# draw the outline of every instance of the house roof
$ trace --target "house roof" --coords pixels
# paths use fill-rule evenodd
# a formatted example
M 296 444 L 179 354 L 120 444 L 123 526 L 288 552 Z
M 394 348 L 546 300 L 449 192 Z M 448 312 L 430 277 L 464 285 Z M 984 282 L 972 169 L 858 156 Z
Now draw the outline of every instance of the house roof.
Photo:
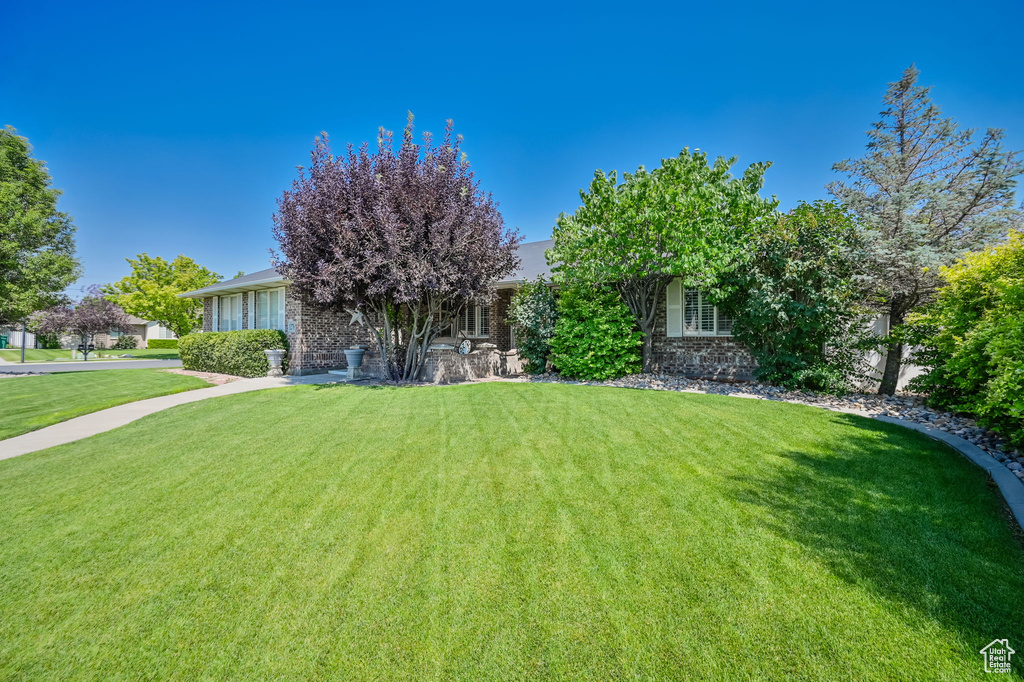
M 520 267 L 508 278 L 498 282 L 498 286 L 516 284 L 542 276 L 546 278 L 551 277 L 545 254 L 546 250 L 552 248 L 555 242 L 551 239 L 533 242 L 521 243 L 517 250 L 517 254 L 521 261 Z
M 266 269 L 221 282 L 193 291 L 178 295 L 184 298 L 204 298 L 208 296 L 227 294 L 260 289 L 273 288 L 289 283 L 274 267 Z
M 203 298 L 214 295 L 222 295 L 278 287 L 290 282 L 273 267 L 220 282 L 197 290 L 179 294 L 184 298 Z M 553 240 L 549 240 L 521 243 L 516 251 L 521 261 L 520 267 L 508 278 L 497 282 L 498 286 L 511 286 L 540 276 L 549 277 L 550 273 L 546 260 L 545 251 L 553 246 Z

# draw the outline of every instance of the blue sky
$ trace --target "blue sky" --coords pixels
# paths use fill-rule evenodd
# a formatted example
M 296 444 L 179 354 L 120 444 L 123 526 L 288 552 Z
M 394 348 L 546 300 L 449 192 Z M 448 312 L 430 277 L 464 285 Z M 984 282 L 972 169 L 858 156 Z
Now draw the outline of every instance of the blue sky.
M 169 258 L 183 252 L 224 275 L 267 268 L 275 200 L 306 161 L 314 135 L 326 129 L 336 146 L 373 139 L 378 125 L 400 129 L 410 109 L 420 130 L 438 131 L 452 117 L 481 183 L 498 198 L 507 224 L 518 227 L 528 240 L 548 238 L 556 214 L 574 209 L 595 168 L 632 170 L 641 164 L 650 166 L 688 146 L 739 159 L 740 167 L 757 160 L 772 160 L 765 192 L 777 194 L 785 207 L 824 196 L 832 162 L 862 153 L 867 129 L 877 116 L 885 86 L 915 61 L 944 111 L 969 126 L 1006 128 L 1010 148 L 1024 149 L 1024 53 L 1019 49 L 1024 3 L 1014 1 L 842 3 L 495 3 L 438 4 L 364 3 L 75 3 L 5 2 L 0 43 L 0 121 L 27 135 L 65 193 L 61 206 L 75 216 L 85 285 L 112 281 L 128 272 L 124 259 L 143 251 Z

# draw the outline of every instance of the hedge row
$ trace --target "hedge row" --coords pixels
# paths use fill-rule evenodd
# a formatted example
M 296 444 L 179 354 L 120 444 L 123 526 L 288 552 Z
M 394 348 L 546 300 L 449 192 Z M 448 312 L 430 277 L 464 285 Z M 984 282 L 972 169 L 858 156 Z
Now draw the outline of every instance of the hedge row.
M 272 349 L 289 349 L 285 333 L 279 330 L 254 329 L 226 332 L 209 332 L 189 334 L 181 338 L 178 346 L 181 359 L 185 369 L 226 374 L 245 377 L 265 377 L 270 366 L 264 351 Z
M 147 345 L 148 349 L 169 349 L 178 348 L 179 339 L 149 339 Z

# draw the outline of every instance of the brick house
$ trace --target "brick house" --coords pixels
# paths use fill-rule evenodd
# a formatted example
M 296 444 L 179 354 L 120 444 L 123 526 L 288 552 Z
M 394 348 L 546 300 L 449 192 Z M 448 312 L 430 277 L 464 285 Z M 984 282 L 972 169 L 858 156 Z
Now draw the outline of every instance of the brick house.
M 355 322 L 351 313 L 322 307 L 293 289 L 284 277 L 272 267 L 181 295 L 204 301 L 203 331 L 221 331 L 260 328 L 284 330 L 289 342 L 289 373 L 301 375 L 320 373 L 347 366 L 343 350 L 361 344 L 369 347 L 364 366 L 369 375 L 380 368 L 371 331 Z M 511 277 L 496 283 L 497 295 L 492 304 L 472 306 L 462 314 L 449 335 L 436 338 L 422 379 L 439 383 L 515 373 L 521 369 L 512 328 L 507 324 L 507 311 L 513 292 L 526 281 L 550 274 L 544 252 L 554 244 L 552 240 L 522 243 L 517 251 L 522 265 Z M 700 292 L 682 289 L 677 279 L 671 284 L 659 306 L 653 346 L 657 371 L 723 379 L 748 380 L 757 365 L 750 353 L 731 337 L 731 321 L 703 299 Z M 462 356 L 454 348 L 468 338 L 474 350 Z

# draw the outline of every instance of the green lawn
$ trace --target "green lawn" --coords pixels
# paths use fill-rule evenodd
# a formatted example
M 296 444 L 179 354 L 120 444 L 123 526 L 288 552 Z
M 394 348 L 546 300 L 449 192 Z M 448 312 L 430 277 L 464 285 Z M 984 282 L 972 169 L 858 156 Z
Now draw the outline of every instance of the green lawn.
M 489 383 L 451 387 L 390 388 L 305 386 L 226 397 L 178 407 L 78 443 L 0 462 L 0 677 L 24 679 L 530 679 L 983 679 L 980 649 L 997 636 L 1024 652 L 1024 552 L 984 474 L 946 447 L 899 427 L 801 406 L 713 396 L 562 385 Z
M 59 373 L 40 376 L 19 377 L 0 379 L 0 439 L 8 438 L 92 412 L 137 400 L 211 386 L 208 382 L 194 377 L 175 374 L 154 369 L 126 369 Z
M 101 350 L 90 353 L 89 362 L 104 356 L 114 359 L 123 354 L 130 354 L 139 358 L 150 359 L 179 359 L 178 349 L 142 349 L 118 350 Z M 26 349 L 26 362 L 49 362 L 61 360 L 71 360 L 71 350 L 61 349 Z M 0 349 L 0 358 L 13 362 L 21 362 L 21 349 Z

